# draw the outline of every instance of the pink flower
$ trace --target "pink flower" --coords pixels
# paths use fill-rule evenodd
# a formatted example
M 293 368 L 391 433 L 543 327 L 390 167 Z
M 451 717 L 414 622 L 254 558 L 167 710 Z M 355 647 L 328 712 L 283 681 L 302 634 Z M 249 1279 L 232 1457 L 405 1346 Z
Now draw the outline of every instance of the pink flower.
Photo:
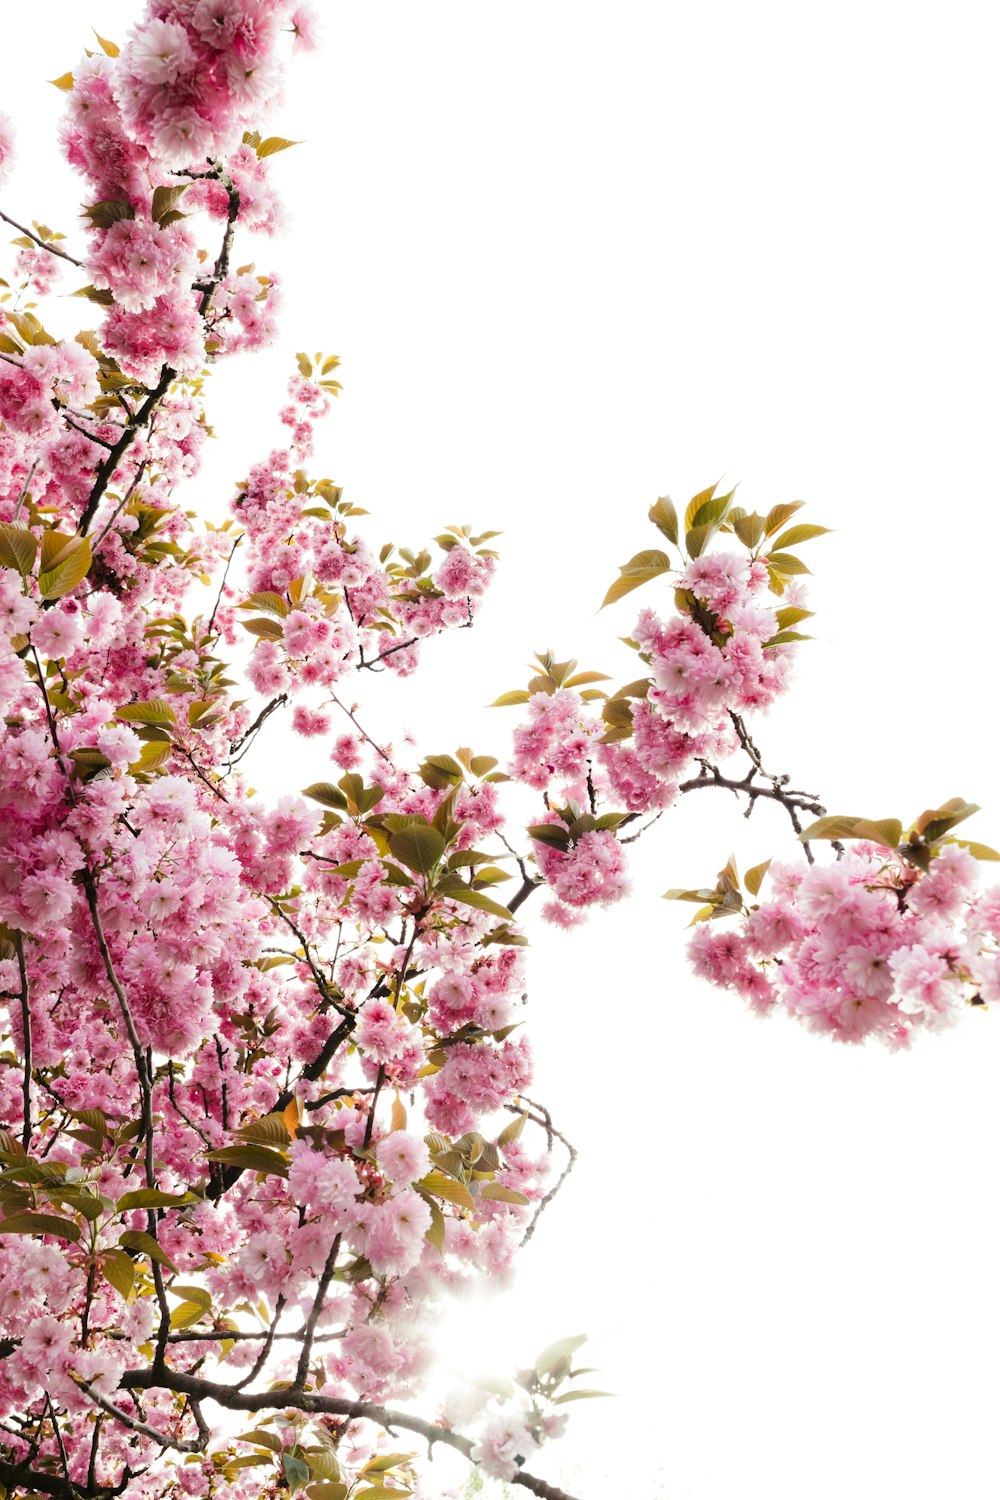
M 536 1451 L 538 1445 L 529 1430 L 523 1414 L 515 1410 L 505 1410 L 487 1420 L 471 1450 L 471 1457 L 488 1475 L 508 1482 L 516 1477 L 519 1467 Z
M 427 1173 L 430 1168 L 430 1154 L 423 1140 L 400 1131 L 395 1131 L 379 1143 L 377 1150 L 378 1162 L 384 1173 L 395 1183 L 401 1186 L 409 1185 Z
M 80 622 L 78 617 L 55 608 L 43 614 L 32 628 L 31 633 L 32 643 L 41 654 L 51 660 L 63 659 L 71 655 L 80 640 Z

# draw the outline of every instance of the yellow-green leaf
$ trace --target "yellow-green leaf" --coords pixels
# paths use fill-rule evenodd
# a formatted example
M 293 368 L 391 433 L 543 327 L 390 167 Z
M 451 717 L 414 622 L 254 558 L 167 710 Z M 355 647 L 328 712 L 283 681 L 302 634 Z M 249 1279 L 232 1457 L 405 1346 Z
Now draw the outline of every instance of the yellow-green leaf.
M 172 1271 L 176 1272 L 177 1268 L 168 1254 L 159 1244 L 153 1236 L 144 1231 L 129 1230 L 121 1234 L 118 1243 L 126 1249 L 130 1249 L 146 1255 Z
M 671 566 L 669 557 L 664 553 L 656 549 L 648 549 L 636 554 L 627 564 L 620 568 L 620 576 L 609 588 L 600 608 L 606 607 L 652 579 L 668 571 Z
M 474 1211 L 475 1204 L 471 1194 L 465 1185 L 439 1171 L 434 1170 L 418 1181 L 416 1186 L 424 1191 L 469 1211 Z
M 769 859 L 747 870 L 744 879 L 745 886 L 750 893 L 755 896 L 759 894 L 760 886 L 772 860 Z
M 73 536 L 50 530 L 43 533 L 38 587 L 41 597 L 46 600 L 53 600 L 63 596 L 80 583 L 87 573 L 91 564 L 91 549 L 89 538 Z
M 79 1240 L 81 1233 L 79 1226 L 72 1221 L 59 1216 L 40 1212 L 25 1211 L 14 1214 L 0 1221 L 0 1235 L 14 1234 L 37 1235 L 51 1234 L 74 1242 Z
M 244 1170 L 250 1170 L 284 1177 L 288 1177 L 288 1164 L 283 1156 L 263 1145 L 247 1144 L 243 1145 L 225 1147 L 206 1153 L 207 1159 Z
M 678 545 L 679 531 L 679 526 L 677 513 L 672 501 L 669 497 L 664 496 L 659 498 L 648 512 L 648 518 L 674 545 Z
M 27 528 L 3 522 L 0 526 L 0 566 L 13 569 L 25 576 L 31 572 L 37 551 L 38 543 L 32 532 Z

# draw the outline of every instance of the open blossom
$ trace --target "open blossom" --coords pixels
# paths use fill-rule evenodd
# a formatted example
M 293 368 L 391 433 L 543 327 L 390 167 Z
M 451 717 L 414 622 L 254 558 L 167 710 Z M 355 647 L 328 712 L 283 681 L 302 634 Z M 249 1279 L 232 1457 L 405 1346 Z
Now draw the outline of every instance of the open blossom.
M 522 1414 L 516 1411 L 504 1411 L 489 1418 L 482 1427 L 478 1440 L 472 1449 L 472 1457 L 491 1476 L 506 1481 L 513 1480 L 519 1469 L 537 1448 L 537 1442 L 533 1437 Z
M 380 1167 L 393 1182 L 406 1186 L 424 1175 L 430 1168 L 430 1154 L 424 1141 L 398 1130 L 380 1142 L 377 1149 L 377 1156 Z
M 46 657 L 53 660 L 62 659 L 70 655 L 80 640 L 80 622 L 78 616 L 58 609 L 43 614 L 31 630 L 31 639 L 34 646 Z

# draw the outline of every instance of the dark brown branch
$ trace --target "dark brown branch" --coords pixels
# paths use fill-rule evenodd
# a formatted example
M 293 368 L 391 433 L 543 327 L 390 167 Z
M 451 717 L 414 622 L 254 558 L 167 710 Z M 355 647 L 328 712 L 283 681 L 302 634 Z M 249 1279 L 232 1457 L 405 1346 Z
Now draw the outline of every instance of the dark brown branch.
M 96 513 L 101 499 L 113 474 L 125 453 L 141 429 L 148 425 L 156 407 L 168 389 L 177 372 L 166 363 L 162 368 L 156 386 L 148 392 L 144 401 L 126 423 L 121 436 L 97 469 L 91 492 L 77 528 L 78 535 L 86 535 Z
M 63 419 L 65 423 L 90 441 L 109 450 L 113 447 L 112 443 L 105 439 L 87 431 L 76 422 L 67 414 L 63 412 Z
M 22 1145 L 27 1152 L 32 1134 L 31 1111 L 32 1050 L 32 1036 L 28 981 L 25 962 L 22 931 L 18 930 L 15 934 L 15 946 L 19 972 L 22 1025 L 23 1076 L 22 1087 L 23 1112 L 22 1135 Z
M 329 1065 L 341 1045 L 354 1030 L 357 1020 L 355 1014 L 347 1014 L 331 1034 L 315 1059 L 302 1070 L 299 1081 L 314 1081 L 320 1077 Z M 240 1180 L 244 1169 L 236 1167 L 225 1167 L 218 1178 L 209 1184 L 205 1195 L 215 1202 Z M 272 1107 L 272 1112 L 281 1113 L 294 1099 L 294 1089 L 287 1089 L 280 1094 Z
M 209 282 L 198 285 L 203 294 L 199 305 L 199 313 L 203 318 L 207 312 L 213 296 L 220 283 L 227 274 L 234 235 L 240 204 L 240 193 L 220 163 L 215 162 L 213 174 L 228 194 L 228 206 L 226 226 L 222 243 Z
M 163 1448 L 185 1453 L 195 1453 L 204 1451 L 210 1435 L 206 1427 L 204 1434 L 200 1432 L 198 1440 L 185 1440 L 175 1439 L 123 1411 L 94 1389 L 91 1384 L 79 1376 L 74 1376 L 76 1382 L 92 1401 L 106 1414 L 127 1428 L 153 1440 Z
M 281 693 L 269 701 L 260 712 L 257 717 L 238 739 L 230 744 L 230 758 L 227 763 L 227 773 L 242 756 L 236 755 L 245 745 L 249 748 L 248 742 L 254 737 L 271 714 L 288 702 L 287 694 Z
M 753 779 L 761 773 L 755 763 L 745 777 L 737 779 L 724 776 L 717 767 L 707 762 L 703 762 L 699 775 L 680 784 L 678 790 L 682 793 L 713 787 L 731 791 L 734 795 L 747 797 L 748 805 L 744 816 L 749 817 L 758 799 L 774 800 L 785 809 L 797 835 L 801 835 L 803 828 L 799 813 L 808 812 L 814 817 L 822 817 L 827 810 L 812 794 L 787 788 L 787 777 L 768 777 L 764 784 Z M 802 843 L 808 862 L 814 863 L 814 856 L 808 843 Z
M 341 1244 L 341 1234 L 337 1233 L 333 1241 L 321 1274 L 313 1304 L 303 1331 L 303 1340 L 295 1374 L 294 1385 L 298 1388 L 304 1388 L 307 1380 L 313 1344 L 319 1318 L 322 1312 L 327 1292 L 334 1273 Z
M 418 1434 L 431 1445 L 438 1443 L 455 1449 L 471 1461 L 472 1440 L 448 1428 L 436 1425 L 414 1415 L 373 1403 L 322 1396 L 293 1387 L 280 1391 L 244 1392 L 200 1377 L 169 1369 L 158 1372 L 144 1369 L 126 1371 L 121 1378 L 121 1386 L 131 1389 L 167 1389 L 203 1400 L 211 1400 L 232 1411 L 258 1412 L 290 1410 L 373 1422 L 387 1431 L 398 1428 Z M 522 1470 L 511 1482 L 528 1490 L 542 1500 L 575 1500 L 564 1491 Z

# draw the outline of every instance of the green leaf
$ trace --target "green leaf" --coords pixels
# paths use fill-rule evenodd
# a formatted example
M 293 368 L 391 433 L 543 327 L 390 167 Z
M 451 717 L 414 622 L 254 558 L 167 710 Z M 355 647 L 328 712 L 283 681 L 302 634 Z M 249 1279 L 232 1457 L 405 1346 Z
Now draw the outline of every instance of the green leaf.
M 686 522 L 685 537 L 685 545 L 689 556 L 695 558 L 699 556 L 725 520 L 731 508 L 733 491 L 721 496 L 708 495 L 696 508 L 693 500 L 689 506 L 687 514 L 691 519 Z
M 689 531 L 694 525 L 698 524 L 698 513 L 703 506 L 712 500 L 718 487 L 718 483 L 697 493 L 689 502 L 685 512 L 684 527 L 685 532 Z
M 125 1193 L 119 1198 L 116 1205 L 116 1211 L 123 1211 L 140 1208 L 173 1207 L 185 1201 L 184 1195 L 176 1195 L 153 1189 L 145 1188 Z
M 648 519 L 675 545 L 679 545 L 679 526 L 677 513 L 672 501 L 669 497 L 664 496 L 659 498 L 648 512 Z
M 149 725 L 176 725 L 176 717 L 170 704 L 162 696 L 153 699 L 138 701 L 124 706 L 116 711 L 116 717 L 125 721 Z
M 289 611 L 287 603 L 280 595 L 272 591 L 262 591 L 253 594 L 237 607 L 241 609 L 259 609 L 282 618 L 286 617 Z
M 206 1311 L 200 1304 L 190 1301 L 183 1301 L 170 1313 L 169 1324 L 170 1329 L 175 1331 L 193 1326 L 206 1316 Z
M 46 600 L 54 600 L 63 596 L 80 583 L 87 574 L 91 564 L 91 550 L 89 538 L 69 536 L 54 530 L 43 532 L 38 586 L 41 597 Z
M 24 577 L 32 571 L 38 546 L 36 538 L 29 529 L 8 523 L 2 523 L 0 527 L 0 566 L 16 570 Z
M 560 1339 L 547 1346 L 534 1362 L 534 1368 L 539 1375 L 554 1374 L 563 1366 L 568 1375 L 573 1353 L 586 1342 L 587 1334 Z
M 528 826 L 526 830 L 530 837 L 537 842 L 556 848 L 562 851 L 568 850 L 570 842 L 570 831 L 563 823 L 542 823 Z
M 446 1227 L 445 1218 L 437 1204 L 433 1200 L 427 1199 L 431 1214 L 431 1222 L 425 1233 L 425 1240 L 436 1248 L 440 1255 L 444 1254 Z
M 162 226 L 165 218 L 174 211 L 178 202 L 190 184 L 185 183 L 158 187 L 153 191 L 151 210 L 153 219 Z
M 437 829 L 428 825 L 418 824 L 389 835 L 389 848 L 394 858 L 411 870 L 424 876 L 429 876 L 438 865 L 445 849 L 445 839 Z
M 147 1255 L 153 1260 L 175 1272 L 177 1268 L 168 1254 L 159 1244 L 153 1236 L 144 1231 L 129 1230 L 121 1234 L 118 1243 L 126 1249 L 134 1250 L 139 1253 Z
M 789 630 L 781 630 L 763 643 L 763 650 L 781 645 L 811 640 L 812 636 Z
M 261 639 L 278 640 L 283 639 L 284 628 L 279 620 L 265 617 L 259 617 L 254 619 L 240 622 L 244 629 L 249 633 Z
M 309 1482 L 311 1476 L 309 1468 L 306 1462 L 288 1453 L 282 1453 L 281 1460 L 282 1467 L 290 1490 L 294 1490 Z
M 807 574 L 811 571 L 798 557 L 791 553 L 775 551 L 767 554 L 767 560 L 770 567 L 786 577 Z
M 366 1475 L 374 1473 L 382 1473 L 407 1462 L 414 1457 L 413 1453 L 392 1452 L 387 1454 L 380 1454 L 371 1459 L 361 1468 L 360 1473 Z
M 738 518 L 733 521 L 733 529 L 738 538 L 750 550 L 756 548 L 765 534 L 765 518 L 755 513 Z
M 568 1391 L 553 1398 L 553 1404 L 563 1404 L 577 1400 L 597 1398 L 607 1398 L 612 1397 L 613 1393 L 589 1389 L 579 1389 Z
M 59 1216 L 43 1213 L 26 1211 L 14 1214 L 0 1221 L 0 1235 L 11 1234 L 39 1235 L 50 1234 L 75 1242 L 80 1239 L 81 1233 L 79 1226 L 72 1221 Z
M 284 1177 L 288 1176 L 288 1164 L 283 1156 L 263 1145 L 247 1144 L 220 1148 L 205 1154 L 208 1160 L 239 1168 Z
M 263 159 L 269 156 L 290 148 L 302 142 L 274 136 L 266 138 L 256 147 L 256 153 L 259 159 Z M 324 364 L 324 372 L 326 367 Z
M 984 844 L 959 838 L 948 838 L 941 842 L 948 844 L 955 844 L 964 848 L 978 860 L 987 861 L 995 861 L 1000 860 L 1000 852 Z
M 769 537 L 781 529 L 794 514 L 803 507 L 804 501 L 793 501 L 774 506 L 768 513 L 766 520 L 766 532 Z
M 704 888 L 694 889 L 672 888 L 664 894 L 662 899 L 691 902 L 701 904 L 715 899 L 717 894 L 715 890 Z
M 661 551 L 654 549 L 648 549 L 636 554 L 627 564 L 620 568 L 620 576 L 609 588 L 601 606 L 603 608 L 616 601 L 656 577 L 670 570 L 671 565 L 669 557 Z
M 497 1201 L 524 1206 L 529 1204 L 529 1198 L 524 1194 L 493 1182 L 487 1182 L 481 1188 L 478 1195 L 481 1200 Z
M 286 1119 L 282 1113 L 271 1113 L 238 1128 L 238 1134 L 243 1141 L 254 1143 L 283 1147 L 289 1143 L 291 1136 Z
M 519 1138 L 528 1119 L 528 1112 L 522 1112 L 513 1119 L 501 1132 L 497 1139 L 497 1144 L 501 1147 L 513 1143 Z
M 442 1172 L 434 1170 L 418 1181 L 415 1185 L 424 1191 L 469 1211 L 474 1211 L 475 1207 L 474 1199 L 466 1186 Z
M 200 1287 L 171 1283 L 168 1289 L 170 1293 L 198 1306 L 205 1312 L 211 1311 L 212 1305 L 212 1298 L 208 1291 Z
M 790 528 L 777 538 L 772 545 L 775 549 L 780 550 L 797 545 L 829 533 L 829 528 L 820 525 L 810 524 L 799 524 Z
M 965 802 L 963 798 L 953 798 L 937 809 L 924 810 L 914 826 L 914 830 L 928 842 L 935 842 L 957 825 L 980 810 L 978 805 Z
M 274 1433 L 266 1429 L 259 1428 L 236 1436 L 232 1441 L 247 1442 L 279 1454 L 283 1451 L 283 1446 L 279 1437 Z
M 446 874 L 436 885 L 435 890 L 437 894 L 487 912 L 506 921 L 514 920 L 512 914 L 507 907 L 495 901 L 484 893 L 469 886 L 456 874 Z
M 122 220 L 132 220 L 136 217 L 131 203 L 124 199 L 100 200 L 99 202 L 83 208 L 83 216 L 88 217 L 92 226 L 96 228 L 109 229 L 116 223 Z
M 806 619 L 812 617 L 814 612 L 810 610 L 790 606 L 786 606 L 776 611 L 776 620 L 780 630 L 792 627 Z
M 130 1257 L 125 1252 L 111 1249 L 102 1253 L 102 1271 L 105 1278 L 126 1301 L 134 1286 L 135 1274 L 134 1265 Z
M 447 755 L 428 756 L 419 768 L 419 774 L 426 785 L 436 790 L 442 790 L 446 787 L 460 783 L 463 778 L 463 770 L 456 760 Z
M 347 810 L 347 799 L 341 790 L 332 784 L 324 782 L 320 782 L 303 789 L 303 795 L 315 800 L 325 807 L 340 810 Z
M 851 837 L 871 841 L 890 848 L 897 848 L 902 834 L 902 825 L 899 819 L 868 820 L 857 819 Z
M 330 1449 L 318 1446 L 301 1449 L 312 1474 L 328 1481 L 340 1482 L 340 1477 L 343 1471 L 335 1453 Z
M 845 815 L 827 815 L 814 822 L 799 835 L 800 841 L 807 842 L 819 840 L 836 840 L 853 837 L 854 827 L 861 819 Z
M 898 847 L 903 827 L 898 819 L 869 820 L 862 818 L 839 815 L 824 816 L 812 824 L 799 835 L 801 841 L 857 839 L 878 843 L 890 848 Z
M 744 879 L 744 883 L 748 891 L 754 896 L 758 895 L 764 877 L 772 860 L 769 859 L 747 870 Z

